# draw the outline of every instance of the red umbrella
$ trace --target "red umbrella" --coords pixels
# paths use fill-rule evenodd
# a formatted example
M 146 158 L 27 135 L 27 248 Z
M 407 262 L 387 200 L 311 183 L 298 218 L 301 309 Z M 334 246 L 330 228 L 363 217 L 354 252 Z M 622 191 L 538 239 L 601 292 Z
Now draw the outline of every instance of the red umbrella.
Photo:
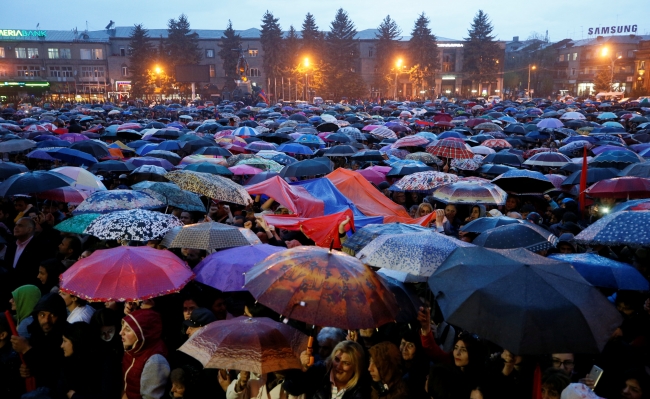
M 465 126 L 470 127 L 474 127 L 482 123 L 492 122 L 490 120 L 481 118 L 472 118 L 474 119 L 469 119 L 465 124 Z
M 80 203 L 84 201 L 91 193 L 75 188 L 75 187 L 68 186 L 44 191 L 36 194 L 36 198 L 45 199 L 61 202 L 69 202 Z
M 166 250 L 158 250 L 146 246 L 140 247 L 121 246 L 115 248 L 95 251 L 92 255 L 77 262 L 60 276 L 60 289 L 64 291 L 89 301 L 107 302 L 112 301 L 122 302 L 146 299 L 180 291 L 194 276 L 190 268 L 174 254 Z
M 646 178 L 625 176 L 627 177 L 621 177 L 603 180 L 595 183 L 585 190 L 586 194 L 592 197 L 599 198 L 646 198 L 650 196 L 650 179 Z
M 434 115 L 433 120 L 436 122 L 448 122 L 452 121 L 453 117 L 449 114 L 443 113 L 440 114 L 438 114 Z
M 449 138 L 438 141 L 435 145 L 426 147 L 426 151 L 435 156 L 456 159 L 472 159 L 475 154 L 468 149 L 462 140 L 458 139 Z
M 441 127 L 454 127 L 456 126 L 452 123 L 447 121 L 440 121 L 434 123 L 434 126 Z

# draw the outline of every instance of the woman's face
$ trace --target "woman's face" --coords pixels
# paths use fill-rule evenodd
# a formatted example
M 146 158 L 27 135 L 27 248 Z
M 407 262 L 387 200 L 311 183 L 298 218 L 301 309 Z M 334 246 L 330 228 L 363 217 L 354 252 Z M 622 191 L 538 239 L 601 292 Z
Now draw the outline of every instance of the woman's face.
M 453 205 L 447 205 L 445 208 L 445 214 L 446 218 L 449 220 L 450 224 L 454 219 L 457 213 L 457 210 L 455 206 Z
M 370 375 L 373 381 L 378 382 L 382 381 L 378 370 L 372 358 L 370 358 L 370 361 L 368 369 Z
M 561 393 L 556 390 L 552 387 L 548 385 L 542 385 L 541 393 L 542 399 L 560 399 L 560 397 Z
M 137 337 L 135 333 L 129 326 L 129 325 L 122 321 L 122 328 L 120 332 L 122 339 L 124 349 L 128 349 L 132 348 L 137 341 Z
M 67 337 L 63 336 L 63 341 L 61 345 L 62 350 L 63 348 L 64 357 L 70 357 L 74 353 L 72 341 L 70 341 Z
M 464 342 L 462 340 L 458 340 L 455 345 L 453 351 L 455 365 L 458 367 L 466 367 L 469 363 L 469 357 L 467 349 Z
M 433 212 L 433 210 L 431 207 L 427 206 L 422 206 L 421 208 L 420 206 L 418 213 L 418 217 L 426 216 L 427 215 Z
M 480 216 L 480 210 L 478 207 L 474 207 L 473 206 L 472 211 L 470 216 L 472 220 L 478 219 Z
M 408 361 L 408 360 L 412 360 L 415 356 L 416 350 L 416 345 L 412 342 L 407 341 L 403 339 L 402 338 L 400 345 L 400 349 L 402 356 L 403 360 Z
M 100 329 L 100 336 L 102 340 L 106 342 L 110 342 L 113 338 L 116 332 L 116 327 L 114 326 L 102 326 Z
M 44 285 L 46 282 L 48 278 L 48 274 L 46 269 L 44 267 L 40 266 L 39 265 L 39 269 L 37 277 L 41 283 L 42 284 Z
M 350 355 L 339 350 L 333 357 L 332 364 L 332 368 L 334 375 L 334 380 L 339 384 L 343 385 L 347 384 L 354 375 L 355 371 L 355 366 L 354 366 L 352 357 Z
M 511 197 L 509 197 L 506 202 L 505 208 L 507 209 L 505 210 L 511 210 L 516 208 L 517 206 L 517 201 L 515 198 Z
M 621 392 L 621 398 L 626 399 L 640 399 L 644 396 L 639 383 L 636 379 L 629 379 L 625 381 L 625 386 Z

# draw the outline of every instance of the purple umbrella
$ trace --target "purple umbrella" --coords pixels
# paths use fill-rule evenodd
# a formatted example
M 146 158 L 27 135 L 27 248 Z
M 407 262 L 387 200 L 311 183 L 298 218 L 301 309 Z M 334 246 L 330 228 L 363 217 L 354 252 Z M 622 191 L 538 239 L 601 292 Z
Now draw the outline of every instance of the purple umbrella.
M 612 151 L 624 151 L 622 150 L 633 152 L 633 151 L 627 148 L 622 147 L 613 145 L 606 145 L 602 146 L 599 146 L 590 150 L 596 155 L 598 155 L 605 152 Z
M 72 143 L 80 141 L 89 140 L 90 138 L 82 134 L 76 133 L 65 133 L 59 137 L 60 139 L 68 141 Z
M 197 281 L 225 292 L 242 291 L 246 291 L 244 288 L 245 278 L 243 273 L 247 272 L 257 263 L 263 260 L 274 253 L 286 250 L 286 248 L 273 246 L 266 244 L 255 245 L 231 248 L 211 254 L 199 263 L 194 270 Z

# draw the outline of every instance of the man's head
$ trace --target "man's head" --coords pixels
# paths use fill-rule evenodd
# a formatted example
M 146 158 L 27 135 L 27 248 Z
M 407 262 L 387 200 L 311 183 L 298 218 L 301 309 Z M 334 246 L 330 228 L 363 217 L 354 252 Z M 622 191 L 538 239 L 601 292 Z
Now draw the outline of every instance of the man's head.
M 27 202 L 25 198 L 19 197 L 14 200 L 14 207 L 16 211 L 20 212 L 24 212 L 27 208 L 28 203 Z
M 192 224 L 196 223 L 191 213 L 187 211 L 182 211 L 179 218 L 181 222 L 185 225 Z
M 187 249 L 186 258 L 186 260 L 188 264 L 191 268 L 193 268 L 201 262 L 206 256 L 206 252 L 205 250 L 197 249 L 193 249 L 189 248 L 191 249 Z
M 60 255 L 67 259 L 77 259 L 80 254 L 82 246 L 81 242 L 78 237 L 74 236 L 65 236 L 62 240 L 58 248 Z
M 31 219 L 27 217 L 23 217 L 15 224 L 14 229 L 14 235 L 16 239 L 20 241 L 24 241 L 32 237 L 35 233 L 36 223 Z
M 86 306 L 87 303 L 88 302 L 76 296 L 63 291 L 58 291 L 59 294 L 63 299 L 65 303 L 67 309 L 71 311 L 78 307 L 81 307 Z
M 187 328 L 186 334 L 190 337 L 195 333 L 201 330 L 205 326 L 210 323 L 216 321 L 217 319 L 211 310 L 204 308 L 197 308 L 192 311 L 189 319 L 184 321 L 184 324 Z
M 573 353 L 556 353 L 551 355 L 552 362 L 553 368 L 563 370 L 568 376 L 572 375 L 574 370 L 575 364 L 575 359 Z
M 577 252 L 577 245 L 575 241 L 575 236 L 570 233 L 565 233 L 560 235 L 559 240 L 557 246 L 558 251 L 563 254 L 571 254 Z
M 49 293 L 42 297 L 36 305 L 33 313 L 38 324 L 43 333 L 46 334 L 52 332 L 56 325 L 65 321 L 67 316 L 65 300 L 57 293 Z

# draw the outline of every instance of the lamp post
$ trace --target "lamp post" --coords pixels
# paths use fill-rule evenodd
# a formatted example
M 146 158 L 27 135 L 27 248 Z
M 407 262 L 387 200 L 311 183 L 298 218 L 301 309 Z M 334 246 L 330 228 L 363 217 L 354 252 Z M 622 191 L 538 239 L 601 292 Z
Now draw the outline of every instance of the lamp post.
M 614 69 L 616 60 L 623 58 L 621 57 L 623 56 L 614 57 L 610 55 L 609 54 L 610 63 L 611 61 L 610 68 L 610 90 L 613 90 L 614 76 Z M 603 47 L 601 51 L 601 56 L 606 57 L 608 56 L 609 52 L 609 48 L 607 47 Z
M 394 98 L 396 102 L 397 100 L 397 83 L 398 75 L 402 65 L 403 60 L 401 58 L 397 60 L 396 65 L 395 83 L 394 92 Z
M 309 94 L 308 87 L 308 74 L 307 69 L 309 66 L 309 60 L 306 56 L 304 60 L 305 72 L 305 101 L 308 101 L 308 92 Z
M 535 70 L 537 66 L 529 64 L 528 69 L 528 78 L 527 95 L 531 98 L 533 97 L 530 97 L 530 88 L 531 74 L 531 70 Z
M 163 72 L 162 68 L 160 66 L 156 65 L 154 69 L 155 72 L 157 76 L 157 82 L 160 87 L 160 77 Z M 160 96 L 161 94 L 161 101 L 162 99 L 162 88 L 161 86 L 161 91 Z

